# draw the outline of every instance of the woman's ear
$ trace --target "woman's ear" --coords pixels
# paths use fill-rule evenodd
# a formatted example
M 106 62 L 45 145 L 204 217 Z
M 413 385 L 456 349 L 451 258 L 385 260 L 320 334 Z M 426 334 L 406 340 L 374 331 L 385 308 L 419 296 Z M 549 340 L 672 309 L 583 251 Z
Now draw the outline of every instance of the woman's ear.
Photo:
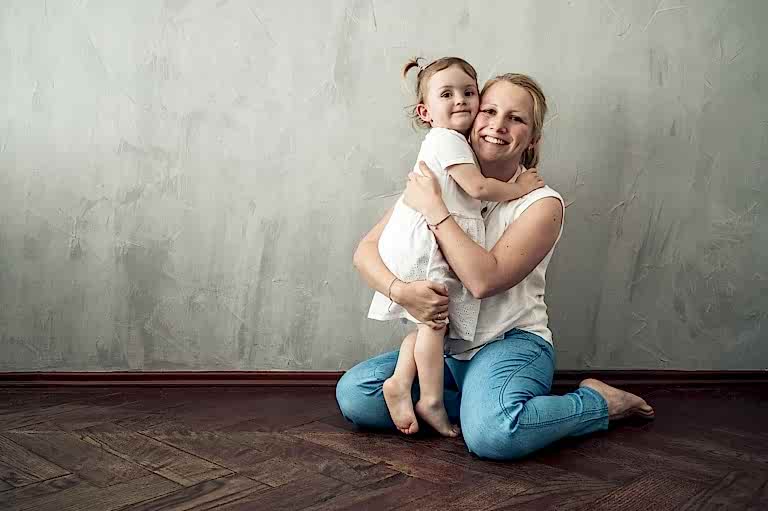
M 432 120 L 431 116 L 425 104 L 419 103 L 416 107 L 416 113 L 421 120 L 426 123 L 431 124 Z

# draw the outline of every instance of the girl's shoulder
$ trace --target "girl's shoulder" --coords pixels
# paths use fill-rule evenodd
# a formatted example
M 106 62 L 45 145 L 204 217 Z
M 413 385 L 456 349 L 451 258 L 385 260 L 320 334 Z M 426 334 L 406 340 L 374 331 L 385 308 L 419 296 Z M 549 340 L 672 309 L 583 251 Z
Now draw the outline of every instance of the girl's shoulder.
M 451 129 L 438 127 L 434 127 L 429 130 L 425 137 L 425 141 L 427 139 L 435 141 L 440 141 L 457 142 L 468 145 L 469 143 L 467 139 L 463 134 Z

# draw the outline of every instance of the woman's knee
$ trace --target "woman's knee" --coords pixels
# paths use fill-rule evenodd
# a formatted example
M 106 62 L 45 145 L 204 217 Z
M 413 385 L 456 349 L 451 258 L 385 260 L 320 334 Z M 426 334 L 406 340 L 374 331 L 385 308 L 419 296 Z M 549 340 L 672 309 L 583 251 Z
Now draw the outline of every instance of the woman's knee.
M 348 419 L 355 423 L 355 416 L 358 415 L 357 410 L 364 406 L 365 396 L 360 379 L 355 373 L 353 369 L 344 373 L 336 386 L 336 400 L 342 414 Z
M 463 420 L 461 426 L 464 439 L 469 451 L 482 458 L 497 460 L 517 460 L 525 457 L 535 450 L 525 439 L 524 432 L 520 430 L 516 419 L 508 417 L 502 413 L 486 413 L 465 425 Z
M 384 400 L 382 390 L 383 380 L 380 376 L 378 371 L 369 364 L 362 363 L 356 366 L 346 372 L 336 385 L 336 396 L 337 402 L 343 416 L 358 426 L 376 428 L 388 427 L 391 423 Z

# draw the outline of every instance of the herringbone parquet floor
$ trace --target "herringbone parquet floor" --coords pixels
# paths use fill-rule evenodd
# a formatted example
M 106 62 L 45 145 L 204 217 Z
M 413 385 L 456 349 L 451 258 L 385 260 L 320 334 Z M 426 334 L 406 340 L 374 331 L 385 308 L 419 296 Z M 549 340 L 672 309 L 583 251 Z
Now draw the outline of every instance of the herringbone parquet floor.
M 0 389 L 0 509 L 17 510 L 281 510 L 394 509 L 427 510 L 553 509 L 620 510 L 768 509 L 768 386 L 734 386 L 723 388 L 638 389 L 658 411 L 653 423 L 627 422 L 590 437 L 563 441 L 521 462 L 483 461 L 467 453 L 462 441 L 425 436 L 413 438 L 356 431 L 339 416 L 331 388 L 116 388 Z

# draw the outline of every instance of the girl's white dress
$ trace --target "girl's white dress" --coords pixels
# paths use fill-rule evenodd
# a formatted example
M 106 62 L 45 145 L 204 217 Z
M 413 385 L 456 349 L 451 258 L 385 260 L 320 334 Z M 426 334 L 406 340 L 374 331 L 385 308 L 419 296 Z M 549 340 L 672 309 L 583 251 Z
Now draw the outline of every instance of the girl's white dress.
M 480 300 L 473 297 L 453 273 L 438 247 L 435 237 L 428 227 L 425 217 L 405 204 L 402 196 L 398 199 L 391 216 L 381 235 L 378 246 L 381 257 L 389 270 L 404 282 L 428 279 L 446 284 L 449 291 L 449 326 L 448 337 L 470 341 L 474 339 L 480 307 Z M 485 228 L 481 212 L 483 205 L 482 201 L 470 197 L 453 179 L 445 169 L 456 164 L 477 164 L 471 148 L 463 135 L 455 131 L 442 128 L 431 128 L 423 142 L 413 171 L 420 173 L 417 162 L 424 161 L 437 177 L 442 191 L 442 197 L 453 218 L 468 235 L 481 246 L 485 246 Z M 405 318 L 416 323 L 420 323 L 400 306 L 382 294 L 376 291 L 367 316 L 372 319 L 383 320 Z

